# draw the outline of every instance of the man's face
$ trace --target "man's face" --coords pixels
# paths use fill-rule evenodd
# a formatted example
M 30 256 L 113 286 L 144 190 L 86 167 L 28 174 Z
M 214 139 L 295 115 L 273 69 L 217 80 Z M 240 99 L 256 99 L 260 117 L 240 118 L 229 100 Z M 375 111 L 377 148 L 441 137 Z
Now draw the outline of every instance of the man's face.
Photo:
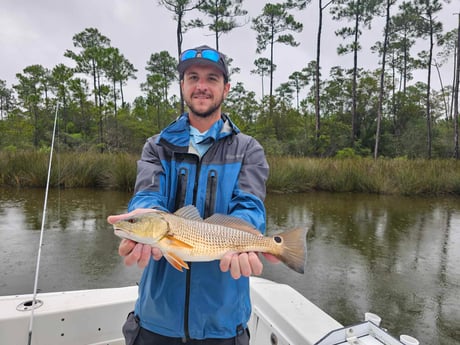
M 208 117 L 220 113 L 221 104 L 226 97 L 230 87 L 230 83 L 224 83 L 224 78 L 222 73 L 214 67 L 208 66 L 193 65 L 186 70 L 181 85 L 184 99 L 191 113 L 201 117 Z

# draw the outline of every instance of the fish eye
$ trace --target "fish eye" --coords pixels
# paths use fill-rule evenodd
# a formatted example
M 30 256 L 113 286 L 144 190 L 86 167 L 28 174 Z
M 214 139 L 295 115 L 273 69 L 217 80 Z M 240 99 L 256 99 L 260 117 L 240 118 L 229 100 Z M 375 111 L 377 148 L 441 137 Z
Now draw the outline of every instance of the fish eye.
M 282 243 L 282 238 L 279 236 L 274 236 L 273 238 L 275 242 L 279 244 L 280 243 Z
M 133 224 L 136 223 L 136 219 L 134 218 L 131 218 L 127 219 L 127 223 L 128 222 Z

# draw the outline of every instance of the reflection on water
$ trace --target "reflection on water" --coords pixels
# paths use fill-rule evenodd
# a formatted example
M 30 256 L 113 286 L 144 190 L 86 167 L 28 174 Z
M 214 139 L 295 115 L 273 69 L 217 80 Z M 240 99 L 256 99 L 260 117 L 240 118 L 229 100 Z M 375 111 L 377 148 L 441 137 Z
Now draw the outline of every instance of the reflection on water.
M 403 333 L 415 336 L 424 344 L 460 344 L 460 269 L 457 264 L 460 260 L 460 198 L 410 198 L 367 195 L 312 193 L 286 196 L 270 195 L 266 199 L 268 232 L 275 232 L 298 226 L 308 226 L 308 264 L 304 275 L 297 274 L 283 265 L 265 265 L 264 277 L 291 285 L 343 324 L 351 324 L 361 321 L 365 311 L 371 311 L 383 317 L 382 325 L 395 335 Z M 108 214 L 123 213 L 130 195 L 125 193 L 87 190 L 63 190 L 50 192 L 40 272 L 39 289 L 46 291 L 124 286 L 135 284 L 141 273 L 138 268 L 125 268 L 117 254 L 118 240 L 105 220 Z M 37 248 L 39 240 L 44 192 L 40 190 L 0 190 L 0 295 L 32 293 Z
M 308 264 L 305 276 L 295 276 L 282 266 L 265 266 L 265 277 L 275 280 L 289 283 L 343 324 L 349 324 L 363 319 L 364 312 L 371 311 L 381 316 L 383 320 L 382 325 L 394 334 L 411 334 L 426 344 L 460 344 L 460 270 L 457 264 L 460 259 L 460 200 L 454 198 L 434 199 L 390 197 L 349 194 L 308 194 L 285 197 L 269 196 L 266 201 L 268 213 L 268 228 L 279 230 L 306 223 L 310 230 L 308 234 Z
M 110 226 L 106 222 L 107 215 L 124 212 L 130 196 L 125 193 L 106 191 L 100 192 L 89 190 L 54 190 L 49 193 L 48 206 L 40 267 L 39 288 L 41 292 L 134 285 L 138 280 L 141 272 L 136 268 L 125 268 L 117 253 L 119 240 L 114 236 Z M 41 225 L 44 196 L 44 190 L 0 190 L 0 264 L 0 295 L 32 293 Z

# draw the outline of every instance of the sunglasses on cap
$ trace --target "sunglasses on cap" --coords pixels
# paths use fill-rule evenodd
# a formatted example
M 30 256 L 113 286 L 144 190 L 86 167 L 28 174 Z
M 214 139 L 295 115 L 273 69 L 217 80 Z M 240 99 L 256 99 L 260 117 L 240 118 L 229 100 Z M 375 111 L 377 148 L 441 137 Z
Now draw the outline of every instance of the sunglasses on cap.
M 217 63 L 221 58 L 221 56 L 219 52 L 215 50 L 209 49 L 198 50 L 196 49 L 191 49 L 183 52 L 180 57 L 180 61 L 184 61 L 195 58 L 203 58 Z

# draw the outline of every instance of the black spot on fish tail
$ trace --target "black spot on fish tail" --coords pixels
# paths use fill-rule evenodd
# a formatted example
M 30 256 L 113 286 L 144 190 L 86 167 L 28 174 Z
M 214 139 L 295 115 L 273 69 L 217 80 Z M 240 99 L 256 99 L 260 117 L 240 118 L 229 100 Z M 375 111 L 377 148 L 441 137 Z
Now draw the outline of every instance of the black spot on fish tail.
M 306 255 L 307 251 L 306 246 L 306 241 L 307 229 L 297 228 L 292 230 L 284 232 L 273 237 L 275 242 L 279 243 L 280 238 L 282 242 L 282 252 L 278 257 L 282 262 L 295 271 L 303 274 L 304 272 L 306 261 Z

